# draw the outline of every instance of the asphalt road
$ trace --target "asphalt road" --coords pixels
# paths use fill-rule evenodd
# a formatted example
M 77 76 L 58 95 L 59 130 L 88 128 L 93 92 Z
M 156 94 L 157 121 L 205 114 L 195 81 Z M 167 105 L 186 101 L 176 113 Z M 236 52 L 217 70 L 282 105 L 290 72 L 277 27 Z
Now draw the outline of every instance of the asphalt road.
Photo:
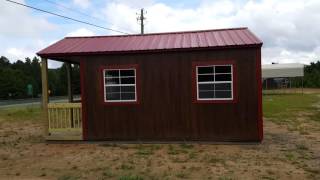
M 29 99 L 24 99 L 6 100 L 0 100 L 0 108 L 6 108 L 20 106 L 37 105 L 39 105 L 40 107 L 41 102 L 41 98 L 27 98 Z M 51 97 L 49 98 L 49 102 L 67 102 L 68 99 L 67 96 L 60 96 L 58 97 Z M 80 97 L 76 95 L 75 97 L 74 95 L 74 99 L 80 99 Z

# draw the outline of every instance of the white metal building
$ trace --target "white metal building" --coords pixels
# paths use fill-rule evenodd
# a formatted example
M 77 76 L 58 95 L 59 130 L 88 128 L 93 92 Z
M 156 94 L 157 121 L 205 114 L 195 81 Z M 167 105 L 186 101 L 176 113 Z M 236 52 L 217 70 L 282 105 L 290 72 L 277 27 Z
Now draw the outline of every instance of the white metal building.
M 284 64 L 272 64 L 262 65 L 262 71 L 263 87 L 265 90 L 277 88 L 283 89 L 286 88 L 291 88 L 291 79 L 297 77 L 301 78 L 301 83 L 302 93 L 303 91 L 303 84 L 304 68 L 304 64 L 296 63 L 288 63 Z
M 284 64 L 272 64 L 262 65 L 262 78 L 280 78 L 297 77 L 303 77 L 304 75 L 304 64 L 296 63 L 288 63 Z

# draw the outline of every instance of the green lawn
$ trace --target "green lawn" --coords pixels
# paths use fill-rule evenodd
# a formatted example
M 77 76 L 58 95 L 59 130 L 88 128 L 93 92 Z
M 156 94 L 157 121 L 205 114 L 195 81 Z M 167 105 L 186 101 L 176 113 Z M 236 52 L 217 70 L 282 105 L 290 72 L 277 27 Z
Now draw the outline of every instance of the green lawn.
M 263 98 L 263 113 L 264 117 L 280 119 L 280 118 L 292 116 L 292 112 L 299 111 L 312 110 L 317 110 L 317 108 L 311 105 L 315 104 L 320 101 L 319 95 L 315 94 L 284 94 L 282 95 L 265 95 Z
M 281 95 L 265 95 L 263 98 L 263 116 L 268 120 L 270 120 L 275 123 L 288 126 L 289 130 L 297 130 L 301 133 L 308 133 L 303 128 L 301 129 L 302 124 L 306 123 L 308 121 L 320 121 L 320 94 L 283 94 Z
M 0 122 L 3 121 L 39 121 L 42 119 L 41 114 L 42 116 L 41 110 L 39 106 L 29 106 L 25 107 L 21 107 L 11 108 L 0 109 Z

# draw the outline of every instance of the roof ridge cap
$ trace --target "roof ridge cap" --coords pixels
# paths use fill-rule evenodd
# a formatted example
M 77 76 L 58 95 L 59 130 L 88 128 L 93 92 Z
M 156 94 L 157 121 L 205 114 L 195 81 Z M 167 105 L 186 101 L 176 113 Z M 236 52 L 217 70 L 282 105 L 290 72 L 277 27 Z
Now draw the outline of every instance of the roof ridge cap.
M 69 39 L 84 38 L 98 38 L 115 37 L 121 37 L 138 36 L 143 36 L 158 35 L 175 34 L 191 33 L 206 32 L 220 31 L 237 30 L 241 30 L 248 29 L 248 27 L 239 27 L 235 28 L 230 28 L 212 29 L 195 30 L 185 31 L 181 31 L 163 32 L 159 32 L 143 34 L 138 34 L 120 35 L 104 35 L 98 36 L 100 35 L 94 36 L 75 36 L 65 37 L 65 39 Z

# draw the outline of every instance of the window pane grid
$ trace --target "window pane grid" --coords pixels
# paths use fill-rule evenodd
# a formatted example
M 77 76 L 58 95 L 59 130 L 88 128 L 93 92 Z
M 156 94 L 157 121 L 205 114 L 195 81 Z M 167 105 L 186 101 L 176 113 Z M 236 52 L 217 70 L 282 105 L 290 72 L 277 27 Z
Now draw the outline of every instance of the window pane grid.
M 233 74 L 232 65 L 215 65 L 211 66 L 196 66 L 197 86 L 198 93 L 197 94 L 197 98 L 201 100 L 229 100 L 233 99 L 233 89 L 232 85 L 233 81 L 232 72 Z
M 105 70 L 104 71 L 104 76 L 105 82 L 104 80 L 105 101 L 108 102 L 129 102 L 136 101 L 136 70 L 134 69 L 107 69 Z M 109 89 L 112 88 L 114 89 Z

